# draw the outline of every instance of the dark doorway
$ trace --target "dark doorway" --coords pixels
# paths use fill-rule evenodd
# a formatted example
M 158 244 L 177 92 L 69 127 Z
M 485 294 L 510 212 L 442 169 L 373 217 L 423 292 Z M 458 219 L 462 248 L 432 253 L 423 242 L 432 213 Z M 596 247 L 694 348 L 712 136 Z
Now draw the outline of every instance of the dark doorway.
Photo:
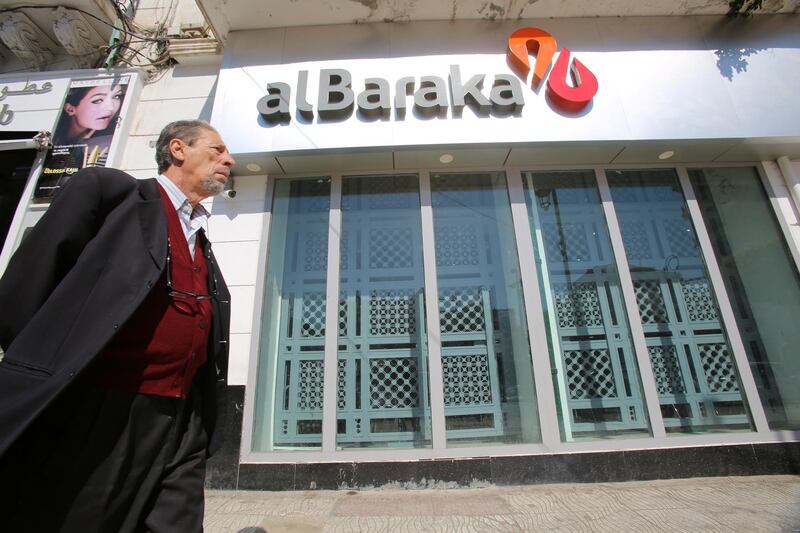
M 36 156 L 36 151 L 32 149 L 25 150 L 13 150 L 0 152 L 0 245 L 4 245 L 12 221 L 18 204 L 20 200 Z

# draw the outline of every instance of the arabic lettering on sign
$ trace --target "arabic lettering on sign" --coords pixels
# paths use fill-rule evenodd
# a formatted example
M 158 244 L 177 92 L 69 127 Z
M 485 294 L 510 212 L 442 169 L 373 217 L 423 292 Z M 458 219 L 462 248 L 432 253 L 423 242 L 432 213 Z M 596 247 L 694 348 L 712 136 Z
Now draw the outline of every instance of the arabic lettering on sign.
M 0 102 L 11 96 L 36 95 L 47 93 L 51 91 L 53 87 L 52 83 L 48 82 L 43 82 L 40 87 L 36 83 L 26 82 L 24 88 L 17 90 L 11 90 L 7 84 L 0 89 Z M 11 108 L 9 103 L 3 103 L 0 107 L 0 126 L 5 126 L 12 122 L 15 113 Z

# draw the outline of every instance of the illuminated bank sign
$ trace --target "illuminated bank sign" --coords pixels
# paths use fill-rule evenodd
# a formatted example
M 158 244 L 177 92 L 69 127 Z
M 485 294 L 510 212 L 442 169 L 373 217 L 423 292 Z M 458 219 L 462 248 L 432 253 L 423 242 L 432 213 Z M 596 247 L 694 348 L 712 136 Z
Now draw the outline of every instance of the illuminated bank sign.
M 258 100 L 257 109 L 261 116 L 270 123 L 291 121 L 290 102 L 294 101 L 296 110 L 305 120 L 313 120 L 315 114 L 322 119 L 341 120 L 350 117 L 356 108 L 364 117 L 388 117 L 393 109 L 396 117 L 403 118 L 409 106 L 422 115 L 446 116 L 448 109 L 453 106 L 453 116 L 460 116 L 464 107 L 469 107 L 479 116 L 517 113 L 525 104 L 525 97 L 533 92 L 523 89 L 520 78 L 525 79 L 530 69 L 528 56 L 532 52 L 536 57 L 532 83 L 535 88 L 542 83 L 557 48 L 555 37 L 544 31 L 536 28 L 523 28 L 513 33 L 508 40 L 508 60 L 517 74 L 496 74 L 490 87 L 485 87 L 485 74 L 477 74 L 465 79 L 459 65 L 450 65 L 447 80 L 443 76 L 427 75 L 420 76 L 418 84 L 415 77 L 402 77 L 392 82 L 381 77 L 368 77 L 363 80 L 364 90 L 356 94 L 352 87 L 352 75 L 347 69 L 320 69 L 316 103 L 309 101 L 309 70 L 298 71 L 295 97 L 292 101 L 292 88 L 288 83 L 276 82 L 267 84 L 267 94 Z M 585 108 L 597 92 L 598 80 L 588 68 L 576 59 L 570 64 L 570 50 L 563 48 L 547 80 L 547 96 L 556 107 L 568 113 L 575 113 Z M 572 77 L 572 86 L 567 81 L 568 75 Z

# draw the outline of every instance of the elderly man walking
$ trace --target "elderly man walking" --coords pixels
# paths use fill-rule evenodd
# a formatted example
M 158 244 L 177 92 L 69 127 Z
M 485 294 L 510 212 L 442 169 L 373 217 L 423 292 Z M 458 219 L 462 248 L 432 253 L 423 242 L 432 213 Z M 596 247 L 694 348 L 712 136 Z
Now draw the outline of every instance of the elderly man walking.
M 116 169 L 87 168 L 70 179 L 14 255 L 0 283 L 0 346 L 6 351 L 0 367 L 0 528 L 6 531 L 155 532 L 202 532 L 205 465 L 220 440 L 217 403 L 226 381 L 230 308 L 229 293 L 202 228 L 209 214 L 199 201 L 221 192 L 235 162 L 219 134 L 206 122 L 193 120 L 167 124 L 156 141 L 157 178 L 138 180 Z

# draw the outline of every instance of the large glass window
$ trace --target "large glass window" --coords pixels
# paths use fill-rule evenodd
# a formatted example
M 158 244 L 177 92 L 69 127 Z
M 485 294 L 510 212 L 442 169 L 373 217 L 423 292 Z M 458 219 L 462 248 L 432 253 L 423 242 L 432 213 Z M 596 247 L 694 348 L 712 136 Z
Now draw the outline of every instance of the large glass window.
M 342 218 L 340 276 L 340 309 L 338 367 L 338 444 L 342 447 L 416 447 L 431 446 L 431 435 L 424 306 L 424 286 L 419 181 L 416 175 L 344 177 L 342 189 Z
M 271 225 L 257 382 L 253 447 L 256 452 L 273 449 L 320 448 L 322 438 L 323 373 L 326 309 L 326 281 L 330 196 L 330 178 L 313 178 L 292 181 L 280 180 L 275 183 Z
M 557 391 L 562 438 L 569 441 L 577 438 L 648 434 L 649 429 L 631 336 L 626 317 L 617 268 L 594 174 L 590 172 L 525 173 L 523 182 L 548 334 L 555 386 Z
M 336 371 L 334 400 L 336 448 L 429 448 L 443 436 L 447 447 L 542 442 L 515 229 L 505 172 L 430 172 L 430 207 L 421 208 L 427 194 L 427 176 L 407 173 L 341 177 L 341 227 L 334 239 L 340 252 L 338 279 L 328 279 L 328 247 L 331 236 L 331 179 L 327 177 L 276 180 L 274 186 L 255 393 L 252 451 L 321 450 L 322 443 L 325 346 Z M 800 430 L 800 357 L 800 329 L 794 325 L 800 310 L 800 275 L 757 171 L 751 167 L 691 169 L 687 183 L 672 169 L 606 171 L 609 190 L 599 188 L 595 171 L 534 171 L 521 174 L 541 299 L 544 318 L 557 411 L 562 441 L 646 437 L 652 429 L 644 394 L 638 361 L 650 360 L 659 406 L 668 435 L 752 430 L 753 423 L 740 372 L 728 337 L 742 340 L 749 364 L 745 381 L 752 392 L 751 372 L 771 430 Z M 431 404 L 429 347 L 440 348 L 443 404 Z M 708 234 L 723 278 L 716 294 L 695 229 Z M 435 265 L 437 292 L 427 309 L 439 311 L 439 328 L 427 329 L 424 260 L 431 276 Z M 613 244 L 623 247 L 630 272 L 620 272 L 616 263 Z M 610 234 L 606 218 L 612 204 L 621 235 Z M 641 323 L 646 353 L 637 353 L 631 329 L 638 332 Z M 432 435 L 432 419 L 443 414 L 445 435 Z M 632 280 L 634 310 L 626 307 L 627 275 Z M 719 300 L 726 303 L 730 302 L 734 317 L 723 321 Z M 423 257 L 423 242 L 434 245 L 435 257 Z M 690 183 L 696 198 L 687 203 L 682 190 Z M 329 291 L 331 315 L 331 331 L 326 331 Z
M 770 428 L 775 429 L 800 429 L 800 358 L 797 351 L 800 346 L 800 329 L 797 325 L 800 314 L 800 279 L 757 173 L 754 168 L 715 168 L 690 171 L 690 176 L 728 293 L 731 297 L 733 310 Z
M 751 427 L 741 384 L 731 348 L 725 333 L 713 288 L 710 281 L 677 176 L 673 170 L 607 171 L 608 179 L 621 231 L 655 379 L 664 423 L 668 433 L 747 429 Z
M 494 442 L 515 443 L 540 441 L 540 436 L 527 325 L 524 309 L 516 246 L 505 176 L 501 171 L 469 174 L 431 174 L 431 198 L 433 211 L 439 307 L 445 419 L 448 445 Z

